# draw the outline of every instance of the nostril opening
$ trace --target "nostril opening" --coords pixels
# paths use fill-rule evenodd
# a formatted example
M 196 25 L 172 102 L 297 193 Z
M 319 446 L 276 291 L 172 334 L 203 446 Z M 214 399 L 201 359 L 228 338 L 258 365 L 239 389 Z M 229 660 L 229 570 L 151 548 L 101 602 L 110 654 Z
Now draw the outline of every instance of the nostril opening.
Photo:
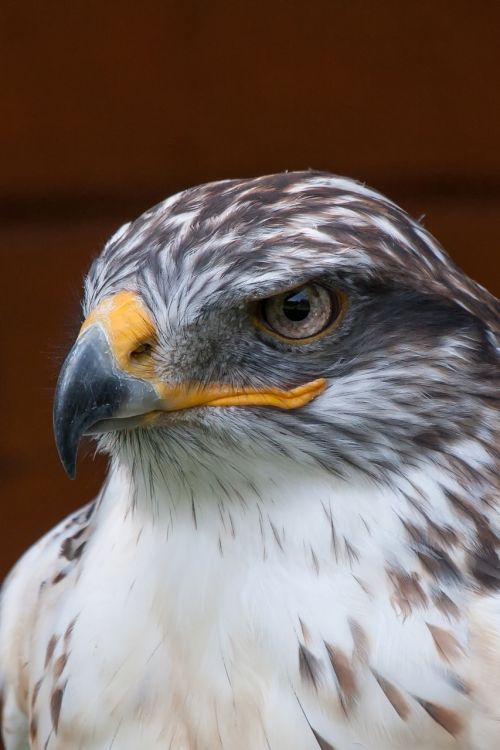
M 130 355 L 131 359 L 135 359 L 151 354 L 153 348 L 151 343 L 145 342 L 132 351 Z

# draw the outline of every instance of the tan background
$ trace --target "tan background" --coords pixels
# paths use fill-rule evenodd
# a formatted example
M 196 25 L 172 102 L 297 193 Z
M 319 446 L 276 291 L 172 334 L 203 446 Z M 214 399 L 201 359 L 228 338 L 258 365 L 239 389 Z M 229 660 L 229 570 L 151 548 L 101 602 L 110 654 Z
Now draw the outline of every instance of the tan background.
M 58 368 L 79 324 L 78 303 L 82 274 L 109 234 L 122 223 L 173 191 L 200 181 L 313 166 L 353 176 L 387 192 L 415 216 L 426 215 L 425 223 L 472 276 L 499 293 L 500 102 L 498 33 L 500 14 L 499 1 L 401 0 L 248 1 L 196 0 L 124 2 L 93 0 L 70 2 L 3 2 L 0 9 L 0 248 L 2 269 L 1 430 L 0 573 L 4 573 L 26 546 L 67 512 L 93 496 L 101 480 L 104 465 L 91 463 L 91 446 L 73 484 L 65 476 L 56 456 L 51 429 L 51 403 Z

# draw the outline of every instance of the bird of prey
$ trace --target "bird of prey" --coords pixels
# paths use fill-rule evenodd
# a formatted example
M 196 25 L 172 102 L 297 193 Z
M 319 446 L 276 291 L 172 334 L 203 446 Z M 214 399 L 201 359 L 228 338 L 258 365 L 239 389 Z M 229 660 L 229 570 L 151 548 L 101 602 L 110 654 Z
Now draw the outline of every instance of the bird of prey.
M 5 582 L 1 607 L 0 660 L 4 739 L 7 750 L 488 750 L 500 747 L 500 692 L 499 301 L 459 270 L 426 230 L 385 197 L 355 181 L 314 171 L 200 185 L 170 198 L 118 230 L 86 276 L 82 328 L 62 368 L 55 396 L 54 425 L 59 454 L 69 475 L 73 476 L 80 437 L 92 433 L 109 457 L 109 476 L 96 500 L 61 523 L 26 553 Z

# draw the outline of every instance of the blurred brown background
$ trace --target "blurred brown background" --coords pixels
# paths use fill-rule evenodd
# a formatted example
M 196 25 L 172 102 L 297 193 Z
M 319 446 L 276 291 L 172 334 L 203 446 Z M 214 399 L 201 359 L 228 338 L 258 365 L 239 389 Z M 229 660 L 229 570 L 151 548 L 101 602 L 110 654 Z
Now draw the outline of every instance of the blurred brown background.
M 5 2 L 0 7 L 0 246 L 2 269 L 2 326 L 0 572 L 4 573 L 23 549 L 59 518 L 93 495 L 100 483 L 104 465 L 91 462 L 91 446 L 74 483 L 67 480 L 55 453 L 51 425 L 51 403 L 58 367 L 79 325 L 78 304 L 82 275 L 108 235 L 123 222 L 174 191 L 201 181 L 311 167 L 352 175 L 384 191 L 424 222 L 468 273 L 499 294 L 500 290 L 500 168 L 499 1 L 421 0 L 417 2 L 344 0 L 168 1 Z

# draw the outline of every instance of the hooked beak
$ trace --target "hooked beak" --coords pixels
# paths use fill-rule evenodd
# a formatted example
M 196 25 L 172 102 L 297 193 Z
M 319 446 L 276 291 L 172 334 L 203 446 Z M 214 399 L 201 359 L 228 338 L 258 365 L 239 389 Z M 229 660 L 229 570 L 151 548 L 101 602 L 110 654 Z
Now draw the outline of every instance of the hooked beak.
M 293 409 L 307 404 L 324 390 L 327 381 L 321 378 L 290 390 L 274 388 L 263 389 L 235 388 L 220 384 L 203 385 L 199 383 L 175 385 L 157 380 L 152 354 L 157 340 L 155 327 L 149 314 L 136 294 L 125 290 L 103 300 L 84 322 L 76 342 L 66 358 L 57 383 L 53 417 L 56 443 L 62 463 L 70 478 L 74 478 L 76 471 L 76 460 L 79 443 L 83 434 L 95 434 L 121 429 L 129 429 L 154 423 L 162 412 L 172 412 L 199 406 L 272 406 L 283 409 Z

